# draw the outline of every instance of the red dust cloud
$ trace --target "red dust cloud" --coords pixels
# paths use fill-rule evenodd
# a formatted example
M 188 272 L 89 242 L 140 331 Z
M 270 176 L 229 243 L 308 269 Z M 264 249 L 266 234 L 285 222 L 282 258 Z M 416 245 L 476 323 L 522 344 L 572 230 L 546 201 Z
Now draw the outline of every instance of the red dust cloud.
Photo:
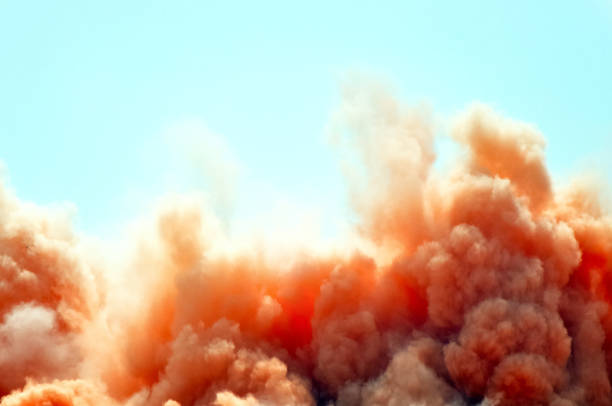
M 612 222 L 592 186 L 580 181 L 554 186 L 545 165 L 544 140 L 534 127 L 502 117 L 483 105 L 474 105 L 456 119 L 449 133 L 465 150 L 451 169 L 435 169 L 434 124 L 427 112 L 404 107 L 385 91 L 348 89 L 331 127 L 346 174 L 351 203 L 358 219 L 354 232 L 364 244 L 349 244 L 325 254 L 301 251 L 287 262 L 275 260 L 256 249 L 219 250 L 219 242 L 225 238 L 213 215 L 187 199 L 167 204 L 155 217 L 153 230 L 141 230 L 126 261 L 99 260 L 117 257 L 114 251 L 95 256 L 62 215 L 19 201 L 7 187 L 0 188 L 0 389 L 1 406 L 188 405 L 611 405 L 612 337 Z

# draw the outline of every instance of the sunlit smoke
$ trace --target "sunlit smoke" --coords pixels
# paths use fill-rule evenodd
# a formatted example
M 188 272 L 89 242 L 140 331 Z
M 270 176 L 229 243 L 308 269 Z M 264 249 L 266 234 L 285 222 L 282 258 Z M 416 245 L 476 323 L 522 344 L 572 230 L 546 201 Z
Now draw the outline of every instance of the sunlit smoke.
M 598 194 L 590 184 L 577 180 L 556 186 L 545 167 L 545 139 L 534 126 L 507 119 L 483 105 L 475 104 L 455 118 L 449 134 L 466 152 L 449 171 L 436 171 L 433 119 L 426 109 L 404 107 L 385 88 L 356 86 L 343 89 L 343 100 L 329 127 L 347 182 L 353 212 L 358 219 L 353 236 L 327 249 L 295 250 L 266 243 L 252 248 L 224 233 L 223 222 L 195 198 L 167 199 L 135 235 L 125 256 L 104 245 L 95 253 L 73 232 L 66 216 L 22 202 L 4 185 L 0 190 L 0 392 L 2 406 L 33 405 L 375 405 L 611 405 L 612 357 L 612 218 L 598 202 Z M 220 202 L 233 198 L 233 191 L 224 190 Z M 217 169 L 225 166 L 207 162 L 200 167 Z M 223 183 L 218 173 L 210 179 Z

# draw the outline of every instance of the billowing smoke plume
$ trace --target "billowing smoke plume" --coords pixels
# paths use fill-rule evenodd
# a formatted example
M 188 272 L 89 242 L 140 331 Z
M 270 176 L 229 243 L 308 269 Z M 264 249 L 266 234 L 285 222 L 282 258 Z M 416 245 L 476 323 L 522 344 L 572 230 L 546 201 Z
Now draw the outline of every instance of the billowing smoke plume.
M 30 405 L 361 405 L 612 405 L 610 378 L 612 368 L 612 218 L 602 209 L 592 188 L 577 181 L 554 187 L 545 166 L 544 139 L 534 127 L 504 118 L 482 105 L 473 106 L 457 118 L 450 134 L 465 150 L 452 170 L 435 170 L 434 127 L 427 111 L 402 107 L 385 90 L 347 90 L 331 127 L 348 182 L 352 206 L 359 219 L 353 244 L 340 244 L 326 254 L 298 251 L 290 261 L 278 261 L 264 251 L 274 247 L 237 249 L 213 215 L 189 199 L 166 204 L 136 240 L 127 261 L 111 251 L 94 255 L 60 215 L 21 202 L 5 187 L 0 189 L 0 405 L 5 406 Z

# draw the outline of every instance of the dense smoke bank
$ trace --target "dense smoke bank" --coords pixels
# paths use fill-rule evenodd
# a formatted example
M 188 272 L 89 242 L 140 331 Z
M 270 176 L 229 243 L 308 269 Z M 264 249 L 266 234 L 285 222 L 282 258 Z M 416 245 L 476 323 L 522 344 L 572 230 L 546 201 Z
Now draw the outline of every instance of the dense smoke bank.
M 434 170 L 433 122 L 425 111 L 405 108 L 380 89 L 348 90 L 331 126 L 348 181 L 353 208 L 359 219 L 355 232 L 365 244 L 344 244 L 326 254 L 301 252 L 286 263 L 255 249 L 235 249 L 213 215 L 188 199 L 167 204 L 157 214 L 153 229 L 142 230 L 127 261 L 115 261 L 116 253 L 102 252 L 103 261 L 95 259 L 61 214 L 23 203 L 5 187 L 0 188 L 0 391 L 2 406 L 33 405 L 360 405 L 612 405 L 610 378 L 612 370 L 612 218 L 602 210 L 592 189 L 578 181 L 553 188 L 545 163 L 543 138 L 534 127 L 504 118 L 482 105 L 473 106 L 456 120 L 450 134 L 465 150 L 451 171 Z

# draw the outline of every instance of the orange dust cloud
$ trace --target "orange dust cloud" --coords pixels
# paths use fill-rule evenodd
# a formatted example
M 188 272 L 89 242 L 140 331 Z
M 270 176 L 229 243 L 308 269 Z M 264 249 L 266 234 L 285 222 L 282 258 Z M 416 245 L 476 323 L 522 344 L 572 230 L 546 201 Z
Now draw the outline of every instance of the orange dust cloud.
M 354 240 L 324 254 L 298 250 L 289 262 L 271 259 L 272 246 L 250 250 L 230 240 L 213 214 L 196 201 L 179 198 L 159 209 L 150 228 L 143 226 L 125 259 L 104 244 L 97 259 L 62 214 L 19 201 L 7 187 L 0 187 L 0 405 L 124 405 L 128 406 L 257 405 L 611 405 L 612 338 L 612 218 L 599 203 L 595 189 L 579 180 L 555 186 L 545 166 L 544 137 L 532 126 L 505 118 L 485 106 L 476 104 L 457 117 L 449 133 L 465 152 L 448 171 L 435 170 L 434 121 L 426 110 L 405 108 L 383 89 L 348 89 L 330 127 L 346 177 L 352 208 L 358 219 Z

